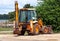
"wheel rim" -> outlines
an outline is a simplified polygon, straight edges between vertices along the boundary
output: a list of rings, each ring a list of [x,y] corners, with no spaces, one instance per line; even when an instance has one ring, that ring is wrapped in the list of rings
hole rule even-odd
[[[49,29],[48,31],[48,28],[44,28],[44,33],[48,33]]]

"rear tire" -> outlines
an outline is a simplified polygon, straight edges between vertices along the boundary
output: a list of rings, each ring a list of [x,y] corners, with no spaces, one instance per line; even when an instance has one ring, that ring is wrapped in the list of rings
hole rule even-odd
[[[52,34],[53,32],[53,31],[50,27],[44,26],[42,32],[45,34]]]
[[[52,34],[53,32],[53,30],[51,29],[49,29],[49,34]]]
[[[48,34],[49,33],[49,29],[45,26],[43,27],[41,28],[43,28],[42,31],[44,34]]]

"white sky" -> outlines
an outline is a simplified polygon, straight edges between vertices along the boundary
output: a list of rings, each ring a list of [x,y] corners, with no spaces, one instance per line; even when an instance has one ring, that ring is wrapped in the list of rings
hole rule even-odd
[[[0,14],[8,14],[8,12],[14,11],[14,7],[15,9],[14,5],[16,0],[0,0]],[[32,6],[36,6],[37,2],[37,0],[17,0],[19,4],[19,8],[21,8],[26,4],[31,4]]]

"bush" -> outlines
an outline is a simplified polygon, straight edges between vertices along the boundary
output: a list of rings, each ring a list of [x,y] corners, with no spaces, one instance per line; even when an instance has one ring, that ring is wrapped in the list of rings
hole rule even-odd
[[[40,17],[43,21],[45,25],[52,25],[53,27],[53,31],[56,32],[60,32],[60,1],[58,0],[43,0],[43,3],[42,1],[43,4],[40,4],[40,2],[36,8],[36,10],[39,17],[40,15]]]

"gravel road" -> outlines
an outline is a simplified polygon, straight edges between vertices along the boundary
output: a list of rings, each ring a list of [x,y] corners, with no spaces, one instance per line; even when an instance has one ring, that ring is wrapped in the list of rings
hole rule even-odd
[[[31,36],[16,36],[12,34],[0,34],[0,41],[60,41],[60,34],[43,34]]]

